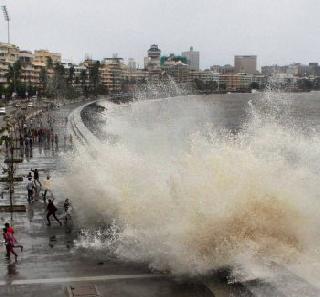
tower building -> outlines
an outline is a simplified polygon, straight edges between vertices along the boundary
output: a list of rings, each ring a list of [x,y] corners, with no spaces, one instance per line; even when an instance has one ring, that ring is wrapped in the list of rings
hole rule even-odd
[[[198,51],[194,51],[194,49],[191,45],[190,50],[190,51],[183,52],[182,55],[182,56],[187,58],[187,62],[191,69],[198,71],[199,71],[200,67],[200,52]]]
[[[153,44],[148,51],[148,59],[149,60],[145,61],[146,67],[148,71],[155,71],[160,70],[160,59],[161,51],[158,47],[158,45]]]

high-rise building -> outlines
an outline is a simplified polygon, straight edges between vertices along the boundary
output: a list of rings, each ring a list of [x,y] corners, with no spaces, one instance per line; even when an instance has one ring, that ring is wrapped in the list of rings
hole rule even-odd
[[[183,52],[182,55],[182,56],[187,58],[187,62],[191,69],[198,71],[200,68],[200,52],[198,51],[194,51],[193,47],[191,45],[190,50],[190,51]]]
[[[102,61],[100,69],[100,78],[102,85],[106,87],[110,93],[118,93],[121,91],[122,87],[122,82],[125,81],[128,75],[127,72],[127,66],[123,63],[123,59],[119,57],[115,54],[112,58],[106,58]]]
[[[129,58],[128,61],[128,70],[131,71],[135,71],[137,69],[137,65],[135,60],[133,58]]]
[[[234,63],[235,73],[241,73],[252,74],[256,74],[257,72],[257,56],[255,55],[236,55],[234,58]]]

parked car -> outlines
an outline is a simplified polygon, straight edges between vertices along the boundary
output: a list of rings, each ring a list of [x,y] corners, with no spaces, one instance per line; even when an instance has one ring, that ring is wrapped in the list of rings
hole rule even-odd
[[[28,108],[32,108],[33,107],[33,103],[31,102],[30,101],[27,105]]]
[[[0,107],[0,115],[6,115],[6,108],[4,107]]]

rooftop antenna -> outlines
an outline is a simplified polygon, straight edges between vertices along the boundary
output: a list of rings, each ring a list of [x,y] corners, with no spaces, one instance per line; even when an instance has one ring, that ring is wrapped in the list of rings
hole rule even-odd
[[[10,44],[10,19],[7,8],[4,4],[3,6],[1,6],[3,12],[4,18],[7,23],[8,29],[8,44]]]

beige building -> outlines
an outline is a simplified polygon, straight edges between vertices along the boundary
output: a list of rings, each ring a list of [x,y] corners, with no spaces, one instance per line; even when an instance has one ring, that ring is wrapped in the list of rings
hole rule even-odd
[[[226,88],[227,91],[234,91],[232,92],[241,91],[245,91],[249,90],[252,83],[254,82],[258,84],[260,86],[265,84],[266,82],[266,77],[263,75],[259,75],[245,74],[241,73],[239,74],[227,74],[219,75],[219,83],[220,85],[224,84]]]
[[[165,62],[163,66],[162,65],[162,70],[177,83],[182,84],[186,83],[190,83],[192,79],[190,68],[190,66],[179,61],[177,62],[172,61],[168,62]]]
[[[115,56],[111,58],[106,58],[102,61],[100,69],[100,78],[101,84],[107,88],[110,93],[117,93],[121,91],[122,89],[122,84],[123,82],[128,80],[128,66],[123,63],[123,59],[116,56]]]
[[[54,53],[50,52],[47,50],[36,50],[34,53],[34,61],[37,65],[42,64],[44,64],[45,67],[47,64],[48,59],[52,59],[53,64],[61,63],[61,54],[59,53]]]
[[[7,77],[9,70],[9,65],[13,65],[15,62],[19,61],[21,65],[20,79],[23,84],[39,87],[40,83],[40,74],[42,70],[47,66],[47,62],[48,58],[52,59],[53,64],[61,62],[61,54],[49,52],[48,50],[37,50],[33,53],[30,51],[26,51],[24,50],[20,51],[18,47],[12,44],[0,43],[0,84],[7,85]],[[49,77],[52,77],[54,72],[53,69],[47,69],[47,73]]]
[[[27,85],[38,86],[39,84],[39,74],[35,69],[33,65],[34,58],[34,54],[30,51],[20,51],[19,54],[19,60],[21,64],[21,71],[20,78],[21,82],[27,84]]]
[[[13,64],[18,60],[19,56],[19,47],[16,46],[12,44],[2,43],[0,43],[0,61],[3,62],[10,64]]]
[[[0,84],[7,84],[7,76],[9,69],[9,65],[13,64],[18,60],[19,56],[19,47],[16,46],[12,44],[4,43],[0,43]]]
[[[0,62],[0,83],[1,85],[5,85],[7,82],[8,65],[2,62]]]
[[[238,55],[234,57],[234,70],[237,75],[237,73],[256,74],[257,72],[257,56],[253,55],[239,56]]]

